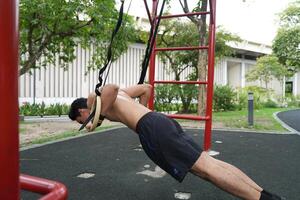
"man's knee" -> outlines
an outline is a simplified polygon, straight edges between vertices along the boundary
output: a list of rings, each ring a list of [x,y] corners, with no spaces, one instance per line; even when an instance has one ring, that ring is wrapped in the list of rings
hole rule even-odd
[[[208,179],[209,177],[209,170],[213,167],[214,159],[206,152],[202,152],[200,156],[193,166],[192,165],[191,171],[192,173],[197,175],[204,179]]]

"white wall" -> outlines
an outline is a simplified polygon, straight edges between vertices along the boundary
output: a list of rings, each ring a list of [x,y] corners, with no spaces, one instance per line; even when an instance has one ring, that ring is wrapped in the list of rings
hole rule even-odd
[[[255,66],[256,62],[256,61],[239,58],[229,58],[229,57],[221,60],[216,64],[215,71],[215,84],[224,85],[228,84],[229,85],[234,88],[242,88],[246,86],[253,86],[266,87],[259,80],[255,81],[247,81],[245,77],[248,72]],[[282,93],[282,86],[281,86],[279,81],[275,79],[274,79],[269,83],[268,87],[273,90],[276,95],[281,95]],[[294,87],[295,90],[300,90]],[[296,79],[295,77],[294,82],[294,84]],[[298,95],[299,93],[300,91],[298,91]]]
[[[19,78],[19,103],[28,102],[33,103],[33,99],[37,103],[45,102],[46,104],[57,103],[71,103],[75,98],[82,97],[86,97],[88,93],[93,91],[95,86],[98,81],[98,70],[94,71],[88,71],[87,68],[89,60],[91,57],[91,52],[88,50],[84,50],[79,45],[76,49],[76,58],[73,62],[69,64],[68,70],[64,70],[60,68],[58,63],[48,66],[45,68],[37,69],[35,73],[36,80],[34,85],[34,70],[31,74],[27,73],[23,75]],[[107,83],[113,83],[124,87],[137,84],[140,76],[141,67],[141,63],[144,57],[145,46],[141,44],[131,44],[127,52],[120,56],[121,57],[112,64],[107,81]],[[173,74],[168,73],[169,64],[162,64],[157,55],[156,60],[156,80],[174,80]],[[181,79],[185,80],[186,76],[191,72],[191,69],[186,69],[182,74]],[[36,91],[35,98],[34,97],[34,86]],[[147,75],[145,81],[147,81],[148,77]]]

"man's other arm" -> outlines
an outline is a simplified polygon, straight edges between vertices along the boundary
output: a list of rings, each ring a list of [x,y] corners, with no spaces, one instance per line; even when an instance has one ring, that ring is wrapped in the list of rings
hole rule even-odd
[[[129,87],[120,89],[132,98],[139,98],[139,103],[145,106],[147,106],[147,104],[149,100],[152,90],[152,86],[148,84],[141,84],[133,86]]]
[[[107,84],[102,88],[100,89],[101,95],[101,115],[105,116],[107,112],[111,107],[115,101],[118,93],[119,88],[117,85],[111,84]],[[88,98],[87,101],[88,110],[89,109],[91,109],[93,103],[96,97],[96,95],[95,93],[91,93]]]

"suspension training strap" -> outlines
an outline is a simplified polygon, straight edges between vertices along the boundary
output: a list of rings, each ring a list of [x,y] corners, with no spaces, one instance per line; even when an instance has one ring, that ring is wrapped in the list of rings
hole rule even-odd
[[[122,24],[123,18],[124,8],[124,4],[125,0],[121,0],[121,8],[120,6],[118,21],[112,34],[111,37],[110,43],[108,49],[107,55],[107,59],[105,65],[101,68],[99,72],[98,79],[99,83],[95,85],[95,93],[98,95],[96,96],[101,96],[101,94],[99,90],[98,90],[102,85],[103,81],[102,77],[104,72],[111,62],[112,58],[112,47],[113,41],[120,28]],[[95,116],[96,110],[96,105],[93,110],[90,114],[86,121],[83,123],[79,130],[79,131],[83,129]]]
[[[111,38],[107,53],[107,59],[105,65],[101,68],[99,72],[98,79],[99,83],[97,85],[96,83],[95,92],[99,97],[101,94],[98,89],[98,88],[102,86],[103,81],[102,77],[104,72],[108,66],[111,62],[112,58],[112,47],[114,39],[120,28],[122,24],[123,19],[124,5],[125,0],[121,0],[121,8],[120,6],[118,21],[113,32],[111,36]]]
[[[157,32],[158,34],[158,29],[163,12],[166,0],[164,0],[162,4],[160,12],[158,18],[157,22],[155,25],[155,27],[151,26],[150,35],[148,41],[146,50],[144,59],[142,65],[142,70],[138,84],[143,84],[145,79],[146,74],[148,67],[150,59],[151,56],[153,52],[153,48],[156,38]],[[154,17],[152,25],[156,21],[156,17]],[[154,29],[154,34],[153,31],[153,27]]]

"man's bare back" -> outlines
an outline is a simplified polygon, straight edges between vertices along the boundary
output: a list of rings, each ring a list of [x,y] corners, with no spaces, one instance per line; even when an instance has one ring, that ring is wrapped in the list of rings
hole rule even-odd
[[[135,131],[137,123],[140,119],[143,116],[147,113],[151,111],[146,107],[145,107],[137,102],[136,102],[123,91],[120,91],[118,94],[116,99],[111,109],[107,112],[106,117],[108,119],[112,121],[116,121],[120,122],[124,124],[130,128]]]
[[[140,90],[145,88],[140,87],[142,88],[134,91],[133,88],[119,89],[117,91],[116,97],[111,106],[106,110],[101,110],[101,115],[105,116],[108,120],[120,122],[124,124],[130,128],[135,131],[136,130],[136,126],[141,117],[145,115],[147,113],[152,111],[140,103],[132,99],[132,98],[136,97],[140,97],[139,92],[140,94]],[[101,95],[102,101],[102,106],[100,107],[104,108],[107,103],[108,105],[110,100],[105,98],[106,96],[105,91],[102,92],[105,93]],[[90,95],[88,99],[88,106],[90,109],[91,105],[91,102],[93,102],[94,95]],[[147,90],[151,89],[148,85]],[[146,93],[150,93],[147,91],[145,89]],[[110,94],[113,95],[115,94]]]

